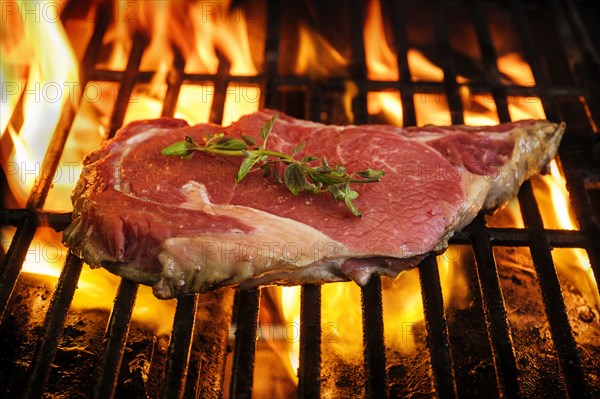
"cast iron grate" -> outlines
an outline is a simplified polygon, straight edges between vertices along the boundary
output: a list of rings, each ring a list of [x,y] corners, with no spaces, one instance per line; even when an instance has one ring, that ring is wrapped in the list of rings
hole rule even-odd
[[[362,29],[352,29],[351,38],[352,51],[351,78],[360,91],[353,103],[355,123],[368,123],[367,91],[393,89],[401,93],[405,125],[416,125],[414,97],[419,92],[443,92],[447,98],[453,124],[464,123],[459,89],[464,85],[474,92],[492,93],[500,122],[510,121],[507,98],[512,95],[532,94],[541,98],[548,120],[564,120],[569,124],[581,117],[560,101],[565,98],[586,98],[590,120],[599,121],[598,77],[591,73],[600,66],[574,1],[546,1],[561,40],[561,50],[571,62],[574,85],[554,85],[544,62],[546,55],[537,48],[532,38],[537,34],[526,16],[526,6],[515,0],[507,3],[523,47],[523,55],[530,65],[537,84],[532,87],[508,85],[500,81],[496,54],[485,15],[487,5],[484,1],[470,0],[464,2],[471,13],[488,78],[485,82],[457,83],[443,1],[433,2],[435,35],[445,80],[441,83],[413,82],[408,64],[405,3],[400,1],[383,2],[390,16],[401,79],[393,82],[370,81],[367,76]],[[580,143],[594,143],[592,128],[576,131],[583,123],[574,123],[559,151],[580,230],[570,231],[545,229],[530,183],[526,183],[518,195],[526,228],[489,228],[481,215],[464,231],[453,238],[450,243],[471,245],[475,253],[478,282],[498,384],[496,394],[514,398],[520,395],[518,366],[493,251],[494,246],[529,247],[543,296],[545,309],[568,395],[572,397],[587,397],[589,391],[551,255],[552,247],[585,248],[595,276],[600,276],[600,234],[586,187],[586,176],[580,172],[596,170],[599,165],[589,165],[581,154],[590,150]],[[221,58],[217,75],[184,73],[184,58],[177,52],[168,80],[168,87],[161,115],[173,116],[182,84],[213,83],[215,90],[210,116],[211,122],[220,123],[223,116],[226,87],[231,83],[258,84],[262,91],[261,105],[278,109],[277,87],[294,86],[306,88],[308,118],[319,121],[325,89],[342,87],[346,78],[314,81],[304,77],[278,75],[281,15],[287,2],[269,2],[263,73],[252,77],[229,76],[227,60]],[[42,177],[34,185],[25,209],[2,209],[1,224],[17,226],[17,231],[5,256],[0,281],[0,311],[4,313],[34,234],[42,219],[58,231],[68,224],[71,215],[41,211],[74,117],[71,111],[65,111],[46,155]],[[217,368],[202,367],[199,355],[191,353],[198,299],[198,295],[181,298],[177,305],[160,397],[206,397],[215,395],[207,381],[217,385],[217,391],[222,393],[224,361],[215,360]],[[457,397],[451,349],[436,258],[429,255],[419,268],[434,389],[439,397]],[[25,398],[41,397],[45,390],[63,326],[82,268],[82,261],[69,253],[63,268],[47,314],[35,355],[30,365]],[[147,42],[143,36],[136,37],[125,71],[100,70],[94,66],[105,33],[111,19],[110,8],[101,2],[96,17],[95,30],[81,63],[83,83],[94,80],[119,83],[116,105],[110,119],[110,137],[123,125],[128,102],[136,83],[149,82],[153,74],[138,70]],[[383,328],[381,280],[374,277],[362,290],[362,305],[366,395],[377,398],[389,396]],[[321,392],[321,287],[306,284],[301,291],[301,325],[298,393],[300,397],[318,397]],[[251,397],[260,294],[259,290],[236,291],[236,333],[230,392],[233,397]],[[118,376],[138,286],[122,279],[107,328],[105,349],[93,396],[97,398],[113,397]],[[224,328],[220,336],[211,338],[218,349],[217,358],[225,358],[228,331]],[[351,8],[351,26],[363,27],[364,3]],[[17,111],[10,124],[17,127],[21,122]]]

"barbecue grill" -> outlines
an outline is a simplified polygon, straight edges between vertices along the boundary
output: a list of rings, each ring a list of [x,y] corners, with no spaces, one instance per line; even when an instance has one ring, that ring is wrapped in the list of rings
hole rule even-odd
[[[480,328],[477,337],[484,338],[485,348],[469,347],[469,337],[456,338],[461,327],[448,321],[435,255],[427,256],[418,267],[425,320],[425,338],[431,387],[420,393],[424,396],[455,397],[459,396],[518,397],[541,391],[547,396],[590,397],[600,394],[599,364],[576,340],[552,255],[553,248],[584,248],[596,280],[600,274],[600,232],[593,198],[598,198],[599,171],[597,124],[600,119],[600,40],[598,4],[591,1],[502,2],[437,0],[428,2],[382,1],[390,42],[395,50],[399,72],[398,81],[369,80],[362,29],[366,4],[359,2],[351,7],[311,1],[313,29],[323,32],[332,8],[340,7],[351,57],[346,76],[319,78],[282,73],[282,35],[296,5],[278,0],[259,7],[265,10],[263,68],[256,76],[231,76],[227,58],[219,54],[219,67],[215,74],[185,72],[185,55],[176,47],[160,115],[173,117],[182,85],[210,84],[214,89],[209,121],[222,123],[227,89],[232,84],[254,85],[260,89],[260,105],[317,121],[334,122],[340,104],[330,99],[351,81],[358,89],[351,106],[356,124],[376,122],[367,110],[368,93],[389,90],[400,93],[404,126],[417,125],[416,103],[423,92],[445,97],[453,124],[464,124],[464,105],[460,95],[463,89],[493,98],[499,122],[510,122],[509,103],[512,96],[538,97],[549,120],[566,122],[568,127],[558,154],[579,229],[571,230],[545,228],[531,182],[526,182],[517,196],[524,227],[489,227],[485,215],[479,215],[468,228],[452,237],[450,244],[469,247],[474,256],[471,273],[475,296],[471,313],[480,317],[462,322]],[[162,398],[221,397],[224,392],[233,397],[252,397],[261,290],[229,290],[178,298],[168,349],[162,355],[146,351],[167,343],[154,340],[138,351],[146,353],[147,374],[161,377],[150,391]],[[123,395],[123,370],[132,365],[131,318],[139,286],[127,280],[121,280],[106,327],[102,350],[89,376],[55,375],[58,356],[68,356],[59,346],[67,327],[69,310],[83,266],[81,259],[68,254],[35,338],[35,350],[22,375],[15,373],[17,384],[0,383],[8,396],[41,397],[48,393],[48,382],[63,378],[62,387],[72,379],[90,379],[81,395],[102,398]],[[2,315],[2,376],[11,376],[14,357],[24,356],[15,349],[15,326],[28,326],[17,309],[32,290],[19,291],[19,275],[37,229],[44,225],[60,231],[69,224],[70,214],[42,210],[76,113],[66,107],[47,150],[40,174],[23,209],[1,208],[0,224],[17,228],[3,256],[0,281],[0,311]],[[559,366],[557,384],[529,389],[523,361],[512,331],[495,253],[504,247],[529,249],[550,333],[548,341]],[[110,70],[97,66],[106,32],[114,18],[112,5],[101,1],[94,7],[93,32],[80,63],[82,86],[91,81],[119,84],[107,129],[111,138],[122,125],[136,85],[151,82],[155,72],[139,70],[149,39],[137,32],[124,71]],[[413,383],[386,354],[381,278],[375,277],[361,290],[363,335],[364,377],[357,382],[359,394],[377,398],[402,395]],[[329,358],[322,354],[321,286],[308,284],[301,287],[300,342],[297,397],[319,397],[325,394],[323,371]],[[498,69],[498,52],[490,31],[490,19],[507,15],[536,83],[523,85],[507,82]],[[425,9],[431,19],[431,58],[443,71],[442,82],[415,81],[408,60],[410,18]],[[451,39],[450,10],[463,9],[465,20],[475,31],[483,71],[480,79],[457,80],[463,69]],[[462,351],[479,351],[480,365],[474,387],[464,386],[474,381]],[[21,101],[8,123],[17,132],[24,121]],[[72,0],[61,8],[63,22],[71,17],[79,3]],[[591,329],[598,329],[598,314],[592,312]],[[249,3],[241,2],[232,6],[246,8]],[[230,331],[236,332],[230,346]]]

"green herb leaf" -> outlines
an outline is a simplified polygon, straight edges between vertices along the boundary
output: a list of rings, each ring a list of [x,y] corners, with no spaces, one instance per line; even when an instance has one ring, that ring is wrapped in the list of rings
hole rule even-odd
[[[313,181],[321,183],[325,185],[334,185],[338,184],[343,183],[347,180],[344,176],[339,176],[333,175],[331,171],[317,168],[307,172]]]
[[[306,178],[303,170],[300,164],[296,163],[293,163],[288,165],[284,173],[284,182],[287,188],[296,196],[304,187],[306,182]]]
[[[275,164],[273,164],[272,167],[273,179],[274,179],[276,183],[281,184],[283,183],[283,179],[281,177],[278,166]]]
[[[263,170],[263,177],[266,178],[270,176],[271,174],[271,165],[269,164],[263,164],[263,165],[259,167]]]
[[[369,168],[370,169],[368,169],[364,171],[356,172],[356,175],[368,179],[381,179],[384,175],[385,174],[383,170],[373,170]]]
[[[304,191],[314,194],[317,194],[321,192],[322,183],[313,183],[308,180],[305,181]]]
[[[245,135],[241,135],[241,137],[245,143],[249,146],[255,146],[256,144],[256,142],[253,137]]]
[[[266,144],[268,137],[271,132],[276,121],[278,117],[278,113],[275,113],[260,129],[260,135],[263,140],[262,147],[264,149],[266,148]]]
[[[259,157],[251,156],[244,159],[241,164],[236,176],[236,182],[238,183],[242,181],[246,176],[255,164],[259,161]]]
[[[307,163],[312,162],[318,160],[318,157],[314,156],[306,156],[302,158],[301,163]]]
[[[225,134],[221,132],[219,133],[214,134],[210,133],[207,133],[204,138],[204,139],[206,146],[214,145],[213,144],[213,143],[220,139],[221,137],[222,139],[225,135]]]
[[[347,207],[351,212],[354,215],[358,217],[362,217],[362,213],[360,211],[354,204],[351,199],[347,196],[344,199],[344,201]]]
[[[303,150],[303,147],[304,149],[306,143],[304,142],[302,142],[296,146],[293,150],[292,153],[292,157],[293,157]]]
[[[358,197],[358,193],[355,191],[351,190],[349,184],[346,184],[344,188],[345,198],[346,199],[354,200],[355,199]]]
[[[219,150],[232,151],[247,150],[248,148],[244,142],[240,140],[234,138],[228,137],[222,137],[215,141],[214,145],[213,145],[215,149]]]
[[[161,152],[162,155],[175,156],[185,157],[189,157],[194,153],[192,152],[196,149],[195,145],[187,141],[180,141],[182,142],[177,142],[163,149]]]

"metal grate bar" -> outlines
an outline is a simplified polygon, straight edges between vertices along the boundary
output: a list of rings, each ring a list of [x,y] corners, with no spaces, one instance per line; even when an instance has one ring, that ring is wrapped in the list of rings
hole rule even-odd
[[[567,143],[563,143],[559,149],[560,158],[567,185],[571,207],[574,211],[578,224],[588,239],[575,247],[585,247],[587,252],[591,267],[596,281],[600,281],[600,247],[597,243],[600,242],[600,228],[595,219],[590,198],[587,194],[584,180],[586,176],[582,176],[581,171],[586,169],[583,164],[587,157],[582,153],[583,149]],[[558,246],[551,241],[550,241],[551,246]]]
[[[26,206],[29,211],[42,207],[51,186],[75,115],[73,108],[65,107],[59,121],[44,157],[42,168],[31,190]],[[17,229],[2,264],[0,279],[0,319],[3,315],[17,280],[31,242],[38,226],[37,219],[33,216],[27,216],[23,222]],[[89,64],[96,54],[92,52],[101,42],[103,31],[108,26],[103,22],[109,18],[103,13],[98,16],[98,20],[101,24],[98,35],[93,35],[87,48],[83,62]],[[19,101],[18,106],[22,106],[23,101]],[[101,6],[100,11],[105,9]],[[82,79],[84,85],[86,81]]]
[[[47,149],[38,175],[31,190],[26,206],[27,209],[34,209],[42,207],[53,181],[74,116],[72,108],[66,107],[63,113]],[[37,219],[29,216],[22,225],[18,227],[5,258],[0,279],[0,316],[2,316],[5,310],[29,248],[37,227]]]
[[[492,249],[482,216],[479,216],[474,226],[474,238],[472,243],[476,256],[476,262],[477,278],[475,282],[479,290],[485,316],[488,324],[487,333],[494,354],[493,358],[495,366],[496,376],[502,393],[509,397],[518,397],[518,374],[511,334],[506,313],[506,309],[499,282],[499,277],[493,256]],[[464,124],[463,108],[458,86],[456,80],[448,32],[443,10],[443,4],[438,0],[434,14],[436,30],[436,37],[440,45],[444,75],[444,81],[453,124]],[[489,56],[493,55],[491,43],[487,43],[488,48],[485,49]],[[495,60],[488,59],[487,64],[494,66]],[[495,67],[490,73],[498,72]],[[502,113],[508,116],[508,111]],[[501,93],[497,93],[500,98]]]
[[[29,215],[33,213],[37,219],[37,224],[41,223],[57,231],[61,231],[69,225],[71,220],[71,212],[52,212],[21,209],[11,209],[9,210],[0,210],[0,225],[8,225],[17,226],[21,224],[25,219]],[[594,239],[593,234],[577,230],[545,229],[542,233],[549,242],[552,247],[559,248],[593,248],[593,244],[598,241]],[[503,246],[524,247],[528,246],[529,233],[523,229],[515,228],[509,228],[487,227],[486,229],[493,246]],[[457,232],[450,240],[450,244],[456,244],[463,245],[470,244],[470,234],[466,231]]]
[[[264,53],[264,81],[261,93],[263,93],[264,105],[269,108],[274,108],[276,105],[276,96],[277,92],[275,84],[275,79],[277,76],[277,72],[279,56],[279,47],[281,31],[282,8],[280,0],[276,0],[268,3],[267,28],[267,34]]]
[[[221,124],[223,119],[224,109],[226,98],[227,87],[229,79],[228,75],[230,67],[229,61],[220,54],[218,54],[219,63],[217,73],[217,77],[214,81],[214,97],[211,105],[210,120],[213,123]]]
[[[100,374],[97,381],[93,397],[97,399],[113,398],[127,339],[131,317],[135,303],[138,287],[139,285],[129,280],[122,279],[115,299],[115,303],[112,310],[106,334],[108,339],[105,348]]]
[[[321,372],[321,287],[313,284],[306,284],[301,287],[300,310],[300,338],[298,380],[298,398],[320,398],[321,384],[320,380]],[[306,109],[309,119],[317,122],[320,121],[321,109],[323,101],[323,82],[311,80],[308,85],[306,100],[307,104]],[[317,31],[321,33],[321,23],[317,20]],[[319,3],[318,7],[322,7],[323,3]]]
[[[228,346],[229,334],[232,315],[235,289],[225,288],[209,294],[201,295],[197,317],[201,317],[197,322],[196,335],[193,340],[192,353],[188,370],[188,376],[184,398],[221,398],[223,394],[223,387],[226,356],[229,351]]]
[[[569,248],[579,248],[591,245],[592,241],[584,234],[578,231],[562,230],[544,230],[543,235],[549,242],[552,247]],[[493,242],[494,246],[526,246],[529,238],[529,233],[521,229],[517,229],[487,228]]]
[[[497,54],[493,44],[486,17],[480,0],[469,0],[471,10],[473,14],[473,20],[486,73],[486,81],[492,84],[491,91],[496,106],[498,117],[501,122],[506,122],[510,121],[510,115],[508,110],[507,95],[507,91],[505,86],[500,83],[500,72],[497,65]]]
[[[310,284],[304,284],[301,290],[301,309],[300,332],[300,354],[298,376],[299,380],[298,385],[298,396],[301,398],[320,398],[321,348],[321,286]]]
[[[563,20],[563,14],[568,17],[571,24],[567,24],[567,31],[569,35],[578,38],[573,40],[574,43],[581,42],[584,49],[583,61],[578,57],[574,64],[575,69],[579,74],[582,83],[589,89],[591,93],[598,93],[598,89],[600,85],[600,80],[597,75],[597,71],[600,66],[600,53],[595,49],[590,35],[583,22],[580,14],[574,1],[570,0],[559,3],[553,0],[552,5],[559,20]],[[600,121],[600,97],[596,94],[586,96],[592,118],[597,121]],[[573,60],[572,55],[573,48],[565,48],[566,52],[572,53],[568,56]],[[560,5],[564,6],[565,10],[557,11]],[[593,81],[594,88],[589,87]]]
[[[207,337],[203,324],[194,328],[197,318],[196,308],[205,301],[206,297],[201,295],[196,295],[193,305],[194,310],[188,313],[190,303],[181,303],[182,309],[187,308],[180,314],[176,313],[174,325],[180,325],[181,329],[189,327],[189,335],[183,331],[176,331],[174,327],[171,339],[171,345],[173,349],[169,351],[165,381],[161,395],[165,397],[177,396],[182,397],[197,397],[198,388],[205,386],[200,384],[200,373],[203,354],[191,350],[195,346],[201,346],[204,340],[217,343],[218,352],[224,352],[230,316],[227,319],[227,308],[223,309],[222,305],[229,303],[218,294],[213,295],[215,302],[209,301],[208,309],[218,308],[221,312],[214,319],[215,323],[223,317],[225,318],[224,324],[218,323],[222,329],[220,334],[216,337]],[[173,117],[177,104],[182,82],[182,78],[185,62],[179,50],[174,48],[174,61],[168,79],[168,87],[160,116]],[[213,382],[221,382],[213,386],[219,391],[222,391],[222,378],[218,378],[218,374],[210,367],[205,368],[213,372],[205,376],[211,379],[211,387]],[[219,355],[215,353],[215,363],[218,363]],[[204,390],[204,397],[208,397],[208,390]],[[178,311],[182,298],[178,304]]]
[[[581,87],[582,92],[589,88],[592,94],[594,88],[587,86],[594,82],[597,86],[599,82],[596,71],[592,72],[585,60],[585,53],[584,49],[590,49],[589,44],[589,37],[581,25],[581,21],[572,1],[559,2],[556,0],[550,0],[549,2],[553,12],[554,21],[556,22],[558,27],[557,32],[560,36],[563,51],[566,53],[567,59],[571,61],[570,66],[570,72],[579,86],[585,83],[586,87]],[[580,41],[586,44],[582,46],[579,46],[573,30],[579,33]],[[593,95],[586,95],[586,101],[594,103],[595,99]],[[573,26],[567,22],[567,16],[572,16]],[[600,59],[597,58],[595,68],[600,67]],[[595,56],[593,52],[587,51],[588,55]],[[592,106],[592,110],[596,107]]]
[[[437,394],[441,397],[452,398],[457,396],[456,385],[451,354],[447,322],[444,312],[444,306],[436,260],[434,256],[430,255],[422,261],[419,267],[419,272],[421,284],[421,289],[427,332],[429,353],[431,357],[433,382]],[[406,39],[404,11],[400,2],[391,1],[392,11],[395,17],[394,31],[398,56],[398,62],[401,81],[406,85],[411,82],[411,78],[407,55],[408,47]],[[416,125],[416,116],[413,97],[413,90],[409,90],[404,86],[401,97],[403,108],[403,122],[405,126]]]
[[[519,397],[519,374],[511,331],[501,287],[498,272],[491,245],[492,233],[486,226],[484,217],[480,214],[471,226],[473,248],[475,253],[480,292],[484,305],[486,319],[489,325],[488,331],[489,337],[494,353],[494,362],[497,372],[500,388],[503,394],[509,397]],[[471,8],[482,55],[489,81],[493,84],[492,93],[496,106],[498,117],[501,122],[510,122],[508,107],[506,90],[500,81],[500,74],[497,63],[497,56],[486,21],[486,17],[480,1],[471,1]]]
[[[188,363],[190,355],[191,340],[195,322],[197,305],[198,305],[199,294],[194,295],[189,295],[178,299],[169,348],[164,380],[160,395],[164,399],[179,398],[183,397],[184,388],[187,375]]]
[[[431,92],[438,93],[444,86],[443,82],[429,81],[421,81],[401,83],[397,81],[385,80],[370,80],[363,78],[369,89],[374,90],[397,89],[402,88],[409,93],[422,92]],[[572,84],[557,84],[545,88],[547,94],[551,96],[576,96],[582,94],[582,88]],[[521,96],[534,96],[539,94],[537,87],[506,83],[502,85],[510,95]],[[304,87],[312,80],[303,76],[295,75],[278,75],[276,85]],[[183,73],[183,84],[200,84],[208,81],[213,82],[217,79],[216,75]],[[494,85],[486,81],[470,81],[457,84],[461,87],[467,87],[476,93],[489,92]],[[252,84],[260,84],[264,79],[265,75],[259,74],[252,76],[233,75],[228,77],[229,81],[233,83]],[[124,72],[101,70],[93,70],[95,80],[113,81],[118,82]],[[320,80],[324,87],[335,89],[343,88],[349,78],[331,76]],[[152,79],[154,71],[141,71],[137,76],[137,81],[141,83],[149,83]],[[354,71],[358,70],[355,65]],[[356,82],[360,81],[357,77]]]
[[[97,5],[97,10],[93,34],[87,47],[81,64],[80,73],[82,82],[89,82],[89,71],[93,71],[94,64],[102,46],[102,40],[105,34],[111,19],[111,5],[108,3],[102,3]]]
[[[163,108],[161,112],[161,116],[166,117],[173,117],[174,115],[181,87],[183,70],[185,65],[185,61],[181,53],[177,48],[173,48],[174,54],[174,59],[172,68],[171,68],[167,79],[168,85],[167,91],[165,96],[165,100],[163,104]]]
[[[449,40],[449,34],[446,21],[444,15],[444,5],[441,0],[436,0],[434,4],[434,22],[436,39],[441,58],[441,62],[444,75],[444,91],[446,95],[450,110],[451,118],[453,124],[464,124],[463,113],[463,109],[459,91],[459,87],[456,81],[456,73]]]
[[[596,241],[580,231],[572,230],[550,230],[546,229],[541,233],[548,241],[552,247],[561,248],[574,248],[591,247]],[[491,245],[496,246],[527,247],[529,244],[530,233],[523,229],[513,228],[500,228],[486,227],[487,234],[490,236]],[[456,244],[461,245],[470,244],[470,233],[465,230],[456,233],[450,240],[450,244]]]
[[[525,224],[531,231],[530,251],[536,269],[551,333],[563,373],[568,394],[572,397],[586,397],[588,394],[584,375],[578,350],[568,318],[565,304],[551,254],[551,247],[543,235],[543,223],[538,209],[530,182],[525,182],[519,194],[519,203],[523,212],[523,217]],[[547,115],[551,119],[557,119],[558,114],[555,103],[548,98],[544,90],[549,83],[549,79],[542,65],[539,53],[536,49],[524,12],[519,2],[511,1],[516,24],[530,65],[540,91],[540,97]]]
[[[552,86],[546,70],[543,67],[540,55],[533,40],[533,36],[525,18],[525,13],[520,2],[514,0],[510,0],[510,5],[513,11],[513,16],[523,47],[525,56],[535,78],[535,85],[538,90],[547,118],[551,120],[559,120],[559,113],[554,100],[549,96],[547,88]]]
[[[368,122],[367,99],[367,69],[363,34],[362,29],[351,29],[352,57],[352,66],[351,75],[353,80],[357,85],[359,91],[353,102],[353,110],[356,124],[363,124]],[[364,27],[365,10],[366,4],[364,0],[360,0],[355,3],[350,11],[350,24],[354,27]]]
[[[488,326],[488,335],[493,352],[493,356],[499,388],[503,394],[509,397],[517,397],[519,393],[518,371],[512,339],[499,277],[491,245],[483,217],[479,215],[471,226],[472,231],[473,245],[476,261],[477,281]],[[438,42],[441,38],[444,79],[453,124],[464,124],[462,104],[450,54],[450,45],[441,2],[438,3],[435,14]],[[508,118],[509,114],[506,99],[505,91],[501,86],[498,79],[499,75],[496,62],[496,56],[488,29],[484,23],[485,19],[481,7],[475,2],[474,7],[474,16],[478,38],[482,40],[480,45],[488,73],[497,79],[493,80],[496,84],[492,91],[496,100],[499,118]]]
[[[106,398],[113,397],[119,373],[128,334],[130,322],[138,289],[138,285],[128,280],[122,279],[115,300],[107,330],[108,339],[105,350],[100,372],[94,391],[94,398]],[[122,126],[125,113],[135,82],[135,74],[138,70],[146,41],[136,37],[125,71],[122,75],[114,111],[111,120],[111,125],[109,137],[113,137],[117,130]],[[93,64],[89,62],[84,64],[91,68]],[[96,53],[100,47],[96,45]]]
[[[306,118],[316,122],[321,122],[321,116],[324,98],[324,93],[325,83],[323,79],[318,79],[310,78],[305,85],[306,89],[305,106],[305,116]],[[319,1],[316,5],[317,17],[315,20],[315,29],[319,35],[323,35],[323,23],[322,18],[318,18],[323,14],[324,3]]]
[[[365,89],[374,90],[399,89],[410,95],[421,92],[430,93],[438,93],[445,88],[443,83],[430,81],[406,82],[378,80],[369,80],[362,78]],[[582,88],[568,84],[558,84],[544,88],[548,96],[578,96],[582,94]],[[209,74],[182,73],[182,84],[204,84],[208,82],[214,83],[219,80],[218,74]],[[304,87],[310,83],[311,79],[303,76],[293,75],[279,75],[275,80],[277,86],[289,86]],[[90,80],[114,82],[119,82],[125,72],[95,69],[90,72]],[[518,96],[538,96],[538,87],[528,86],[522,86],[515,84],[505,84],[501,86],[509,95]],[[260,84],[264,82],[266,74],[259,74],[252,76],[239,76],[235,75],[226,77],[229,83],[252,84]],[[490,82],[472,81],[458,84],[458,87],[467,87],[474,93],[488,93],[494,86]],[[326,88],[336,90],[344,89],[344,85],[348,82],[348,78],[336,77],[327,77],[318,82]],[[155,71],[140,71],[136,76],[136,82],[141,83],[149,83],[155,75]],[[356,79],[355,83],[360,83],[361,79]]]
[[[538,278],[551,333],[558,356],[569,396],[578,398],[587,397],[587,389],[580,358],[571,327],[569,323],[565,304],[557,274],[551,254],[551,248],[548,242],[541,233],[543,226],[542,220],[535,200],[530,181],[523,184],[518,197],[523,214],[524,223],[531,231],[530,248],[532,257]]]
[[[381,279],[378,275],[373,275],[365,287],[361,287],[362,309],[363,333],[365,367],[366,371],[366,395],[370,398],[384,398],[388,397],[387,385],[383,319]]]
[[[230,391],[232,398],[250,398],[252,395],[253,375],[256,345],[256,335],[258,323],[258,316],[260,297],[260,289],[253,289],[251,290],[238,290],[237,294],[239,295],[237,314],[237,327],[235,333],[234,355]]]
[[[30,244],[33,239],[37,226],[37,220],[28,214],[18,227],[12,240],[4,259],[2,271],[0,278],[0,318],[3,318],[4,314],[23,264]]]
[[[401,95],[403,123],[404,126],[412,126],[416,125],[416,116],[413,96],[414,90],[408,89],[411,82],[411,74],[408,61],[408,53],[409,47],[406,32],[406,17],[404,12],[403,3],[399,1],[388,0],[388,7],[390,7],[394,22],[393,25],[394,38],[397,55],[397,60],[401,85]]]
[[[365,287],[361,287],[363,333],[366,392],[367,397],[374,398],[383,398],[388,397],[384,336],[381,279],[378,275],[373,275]],[[353,70],[352,75],[359,88],[359,93],[353,103],[353,108],[356,124],[363,124],[368,122],[366,83],[367,71],[363,35],[361,29],[353,29],[351,33],[353,56]],[[360,4],[351,8],[351,26],[363,26],[364,18],[365,2],[361,1]]]
[[[26,209],[23,208],[19,209],[0,209],[0,225],[3,226],[7,225],[17,227],[25,222],[26,219],[30,217],[35,217],[38,225],[42,223],[47,226],[57,231],[60,231],[66,228],[71,222],[71,212],[60,212],[46,211],[35,209]]]
[[[508,397],[519,397],[519,386],[518,371],[510,326],[500,283],[499,277],[488,234],[487,234],[483,215],[478,215],[472,224],[470,229],[475,257],[481,296],[483,301],[486,318],[488,325],[488,332],[494,353],[494,361],[502,394]]]
[[[71,253],[69,252],[60,276],[44,321],[43,334],[39,341],[31,363],[28,370],[29,379],[23,398],[28,399],[41,398],[48,381],[52,364],[56,354],[60,337],[62,333],[64,323],[78,282],[82,267],[82,261]]]
[[[576,142],[564,140],[561,144],[559,151],[571,203],[579,225],[590,237],[590,243],[600,242],[600,228],[594,216],[591,203],[585,187],[586,174],[582,175],[581,171],[590,166],[584,164],[586,160],[592,158],[592,154],[584,154],[584,148],[588,150],[594,145],[590,142],[590,147],[581,142],[581,136]],[[556,0],[552,0],[551,5],[553,9],[555,18],[560,28],[558,31],[561,35],[561,39],[565,43],[563,47],[573,65],[572,69],[578,79],[578,83],[585,82],[591,91],[600,86],[600,79],[592,75],[583,59],[582,52],[575,39],[571,27],[565,19],[564,11]],[[587,245],[588,256],[596,281],[600,281],[600,247],[596,245]],[[577,20],[579,17],[571,2],[566,2],[570,14]],[[595,101],[595,95],[585,96],[588,103]],[[587,131],[588,139],[592,139],[591,131]],[[590,106],[590,110],[594,111],[594,106]]]
[[[447,325],[447,320],[444,311],[444,306],[441,288],[439,273],[435,255],[429,255],[419,264],[419,272],[424,312],[427,331],[427,341],[430,354],[434,386],[437,395],[442,398],[457,398],[457,393]]]
[[[133,36],[133,46],[129,56],[126,68],[120,79],[119,89],[117,95],[115,106],[111,118],[109,126],[109,138],[113,138],[118,129],[122,126],[129,101],[137,80],[137,74],[143,54],[147,44],[147,39],[142,35],[138,33]]]

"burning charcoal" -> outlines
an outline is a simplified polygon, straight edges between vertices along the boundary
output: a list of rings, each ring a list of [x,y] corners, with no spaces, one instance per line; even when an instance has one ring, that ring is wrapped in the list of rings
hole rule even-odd
[[[150,363],[143,354],[138,354],[128,365],[128,370],[129,378],[123,382],[123,397],[134,398],[139,399],[148,397],[147,390],[148,375],[150,370]]]
[[[73,347],[63,347],[59,346],[54,362],[55,364],[60,365],[69,364],[73,363],[77,361],[84,360],[91,356],[96,356],[96,354],[90,351],[89,351],[87,347],[71,346]]]
[[[595,314],[592,308],[586,305],[577,308],[578,315],[579,319],[580,319],[586,323],[591,323],[595,318]]]

